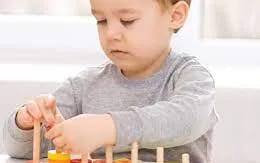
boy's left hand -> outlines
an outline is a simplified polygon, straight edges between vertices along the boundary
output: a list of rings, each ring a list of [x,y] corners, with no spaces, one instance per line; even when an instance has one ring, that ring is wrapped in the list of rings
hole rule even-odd
[[[111,116],[107,114],[102,114],[98,115],[94,114],[83,114],[64,121],[54,126],[47,132],[45,136],[49,139],[53,141],[54,145],[62,151],[70,153],[78,153],[83,154],[90,153],[94,151],[98,148],[104,145],[112,145],[115,143],[116,133],[115,125],[113,120]]]

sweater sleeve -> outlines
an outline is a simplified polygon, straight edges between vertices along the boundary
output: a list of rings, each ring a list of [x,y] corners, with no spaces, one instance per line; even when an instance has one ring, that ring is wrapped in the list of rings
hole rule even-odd
[[[154,148],[160,146],[167,147],[173,147],[183,145],[194,141],[205,133],[217,123],[217,116],[215,113],[214,105],[215,87],[213,78],[207,70],[196,61],[193,60],[182,66],[176,73],[173,81],[174,89],[172,91],[169,99],[165,101],[160,101],[152,105],[141,108],[133,106],[127,109],[127,111],[109,112],[115,122],[117,132],[116,147],[130,146],[132,142],[137,141],[139,142],[141,148]]]
[[[5,151],[12,157],[19,158],[28,159],[32,159],[33,143],[33,130],[22,130],[17,126],[15,121],[17,112],[17,109],[12,112],[12,113],[5,122],[3,130],[3,139]],[[53,94],[56,98],[57,106],[64,117],[66,119],[77,115],[80,109],[79,106],[79,101],[76,106],[76,100],[78,100],[79,93],[77,89],[75,89],[74,85],[77,79],[73,80],[74,79],[69,79],[62,84],[57,90],[55,90]],[[44,137],[45,130],[44,127],[41,127],[41,157],[47,157],[47,151],[54,148],[53,144]]]

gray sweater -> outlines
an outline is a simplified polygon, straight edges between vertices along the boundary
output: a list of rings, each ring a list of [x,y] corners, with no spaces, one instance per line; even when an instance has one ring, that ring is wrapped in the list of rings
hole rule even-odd
[[[145,161],[156,161],[156,147],[160,146],[165,147],[165,161],[180,161],[182,153],[189,153],[191,158],[191,163],[211,163],[212,135],[213,129],[218,119],[214,106],[215,87],[213,78],[207,70],[193,57],[183,54],[179,54],[171,52],[160,71],[143,80],[130,80],[123,76],[118,68],[110,62],[98,67],[88,68],[77,75],[68,79],[53,93],[57,101],[57,105],[65,119],[71,118],[80,114],[102,114],[106,113],[110,114],[115,122],[117,132],[116,143],[114,147],[114,157],[117,158],[125,157],[130,158],[130,153],[131,143],[135,141],[139,141],[139,159]],[[33,131],[24,131],[18,128],[15,122],[15,118],[17,110],[16,109],[6,121],[3,133],[4,145],[8,154],[13,157],[20,158],[32,158],[32,141]],[[42,136],[41,140],[41,156],[46,157],[47,151],[54,148],[53,144]],[[101,148],[92,153],[92,158],[104,158],[104,149]],[[42,126],[42,133],[46,131]]]

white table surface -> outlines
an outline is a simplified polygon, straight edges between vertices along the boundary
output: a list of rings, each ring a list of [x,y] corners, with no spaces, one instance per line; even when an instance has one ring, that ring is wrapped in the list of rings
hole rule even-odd
[[[9,155],[5,154],[0,154],[0,163],[25,163],[29,160],[21,159],[15,159],[10,157]],[[48,163],[47,159],[43,159],[39,162],[42,163]],[[144,162],[139,160],[139,163],[157,163],[155,162]],[[77,157],[76,155],[75,159]]]
[[[9,156],[5,154],[0,154],[0,163],[26,163],[27,160],[20,159],[16,159],[12,158]],[[49,162],[45,159],[41,160],[41,163],[45,163]]]

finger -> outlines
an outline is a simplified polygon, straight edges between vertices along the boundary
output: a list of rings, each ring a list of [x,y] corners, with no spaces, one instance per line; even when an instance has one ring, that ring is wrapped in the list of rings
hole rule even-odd
[[[61,148],[65,146],[65,142],[63,137],[59,136],[60,137],[55,137],[57,138],[53,139],[53,144],[58,148],[63,149]]]
[[[46,131],[48,131],[56,124],[58,124],[64,121],[65,120],[61,114],[59,114],[55,116],[55,123],[54,123],[51,125],[47,125],[45,121],[44,124],[44,125],[46,129]]]
[[[29,101],[26,105],[26,111],[29,112],[30,116],[31,114],[33,118],[39,120],[41,120],[42,116],[42,114],[38,106],[35,102],[36,101]]]
[[[67,144],[62,148],[62,152],[63,151],[66,153],[73,153],[73,151],[71,147]]]
[[[47,139],[52,140],[56,138],[57,137],[62,135],[60,128],[60,125],[56,125],[50,129],[45,135],[45,136]]]
[[[50,126],[43,126],[45,127],[47,132],[53,127]]]
[[[53,124],[49,125],[44,121],[43,123],[45,128],[46,128],[46,131],[48,131],[56,124],[58,124],[64,121],[64,119],[62,115],[60,114],[58,115],[56,115],[55,118],[55,122]]]
[[[67,153],[71,153],[71,151],[67,146],[66,149],[64,145],[63,147],[58,147],[60,148],[56,147],[56,152],[59,153],[63,153],[61,152]]]
[[[61,114],[57,114],[55,117],[55,124],[57,124],[63,122],[65,120]]]
[[[22,115],[24,118],[24,122],[29,123],[33,123],[33,117],[29,112],[27,109],[25,109],[22,111]]]
[[[48,95],[44,96],[44,99],[48,108],[54,112],[52,113],[56,113],[56,101],[54,96],[52,95]]]
[[[41,112],[43,116],[45,121],[46,121],[47,125],[47,126],[53,124],[55,120],[53,112],[49,109],[47,107],[43,98],[42,97],[38,97],[37,99],[36,97],[36,101]]]
[[[63,152],[63,148],[62,147],[60,148],[61,147],[56,147],[56,153],[62,153]]]
[[[54,115],[54,121],[53,123],[55,122],[55,116],[57,113],[56,101],[54,96],[49,94],[47,95],[42,96],[44,100],[46,107],[47,105],[48,110],[50,110],[53,114],[51,115]],[[54,125],[54,124],[48,124],[50,125]],[[49,126],[51,127],[53,126]]]

